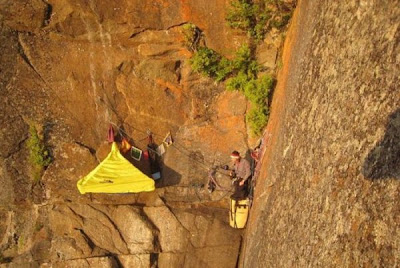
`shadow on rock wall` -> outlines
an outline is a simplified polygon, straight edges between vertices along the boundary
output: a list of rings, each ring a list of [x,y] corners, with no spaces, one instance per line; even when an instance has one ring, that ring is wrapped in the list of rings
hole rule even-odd
[[[176,185],[180,183],[182,175],[176,171],[163,163],[164,162],[160,160],[159,164],[161,171],[161,179],[155,180],[157,189],[158,188],[162,188],[163,187]],[[135,160],[131,157],[130,153],[123,153],[124,157],[134,166],[149,177],[151,178],[152,176],[151,166],[150,162],[142,157],[140,161]]]
[[[141,157],[140,160],[135,160],[132,156],[130,151],[121,154],[134,166],[149,177],[152,178],[152,174],[158,170],[160,170],[161,174],[161,178],[156,180],[156,188],[160,188],[179,184],[181,180],[181,174],[176,171],[165,164],[161,157],[159,155],[158,157],[154,155],[155,159],[153,160],[153,164],[149,161],[149,157],[145,158],[143,154]],[[148,141],[140,140],[136,143],[133,139],[126,135],[122,135],[127,133],[124,126],[119,127],[120,130],[115,137],[115,141],[121,143],[124,137],[132,145],[142,150],[143,153],[148,149]],[[154,144],[155,148],[157,148],[159,144]]]
[[[165,165],[163,165],[162,168],[162,175],[161,179],[157,181],[157,185],[156,183],[157,188],[161,187],[165,187],[170,186],[177,185],[180,183],[182,175],[177,172],[173,169]]]
[[[384,137],[368,155],[365,160],[362,170],[363,175],[368,179],[372,180],[381,179],[386,179],[391,178],[400,179],[400,108],[393,113],[389,116],[388,123],[386,127],[386,131]]]

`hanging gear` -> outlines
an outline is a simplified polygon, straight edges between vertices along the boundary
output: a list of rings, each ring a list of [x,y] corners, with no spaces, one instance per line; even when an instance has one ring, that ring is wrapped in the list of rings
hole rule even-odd
[[[227,188],[221,186],[217,181],[216,177],[217,169],[220,168],[225,169],[223,170],[228,170],[228,166],[227,165],[225,166],[214,166],[209,172],[207,187],[207,188],[209,192],[210,193],[214,192],[217,188],[220,190],[225,191],[229,191],[229,189],[225,189]]]
[[[164,144],[168,147],[173,144],[173,140],[172,136],[170,132],[169,131],[163,141]]]
[[[132,147],[132,146],[129,142],[124,136],[122,139],[120,151],[124,153],[128,152]]]
[[[154,180],[157,180],[161,178],[160,156],[157,152],[158,147],[154,142],[152,135],[150,131],[148,138],[148,142],[147,149],[148,159],[150,166],[151,173]]]
[[[108,131],[107,141],[110,143],[114,142],[115,135],[114,130],[112,125],[110,124]]]
[[[138,148],[134,146],[131,146],[131,157],[137,161],[140,161],[141,159],[142,154],[142,150],[141,150]]]
[[[144,160],[149,160],[149,151],[147,150],[143,152],[143,156]]]

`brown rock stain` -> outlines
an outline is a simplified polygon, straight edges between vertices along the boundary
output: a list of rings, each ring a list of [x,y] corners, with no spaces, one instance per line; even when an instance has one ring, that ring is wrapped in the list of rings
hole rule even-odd
[[[345,179],[343,178],[337,178],[337,179],[333,188],[332,192],[330,193],[330,197],[331,197],[333,201],[337,199],[339,193],[342,192],[345,183]]]
[[[217,120],[217,126],[209,126],[202,128],[198,129],[198,135],[201,137],[209,137],[205,143],[207,144],[210,150],[215,150],[223,153],[224,154],[229,154],[231,149],[226,146],[226,139],[228,135],[230,139],[230,144],[241,144],[241,140],[242,136],[240,135],[230,135],[239,126],[243,124],[243,119],[239,117],[232,117],[228,120]]]
[[[358,231],[361,223],[361,222],[360,218],[358,217],[352,221],[351,226],[351,231],[354,236]]]
[[[188,3],[188,0],[183,0],[179,1],[181,2],[181,14],[184,21],[190,21],[190,19],[192,15],[191,9]]]
[[[320,174],[314,174],[311,180],[311,184],[314,186],[318,185],[319,181],[320,183],[321,177],[318,175]]]
[[[156,82],[157,86],[158,86],[163,89],[167,93],[165,94],[170,94],[172,93],[178,104],[182,104],[183,100],[182,88],[171,83],[171,82],[163,80],[164,79],[157,78],[155,82]],[[170,92],[167,92],[168,91]]]

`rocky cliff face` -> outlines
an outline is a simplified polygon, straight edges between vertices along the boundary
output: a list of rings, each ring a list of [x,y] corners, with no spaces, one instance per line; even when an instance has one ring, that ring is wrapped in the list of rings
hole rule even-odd
[[[263,171],[256,190],[256,198],[247,230],[242,263],[246,267],[397,267],[400,263],[400,202],[399,143],[400,125],[399,106],[400,94],[398,73],[400,60],[399,4],[392,1],[329,1],[301,1],[296,19],[292,21],[295,33],[289,36],[292,49],[286,52],[290,59],[287,79],[279,81],[277,92],[280,97],[279,103],[275,103],[281,113],[272,115],[276,129],[268,129],[269,147],[264,162]]]
[[[5,267],[33,266],[50,267],[201,267],[234,267],[237,261],[242,232],[228,228],[227,192],[217,191],[210,195],[203,186],[207,181],[208,170],[212,165],[227,162],[229,154],[234,148],[245,153],[248,147],[248,137],[244,117],[247,107],[246,101],[240,94],[224,92],[223,87],[192,72],[188,62],[191,55],[185,44],[183,25],[189,22],[196,24],[203,31],[204,39],[208,46],[230,56],[245,38],[228,29],[224,20],[228,1],[116,1],[34,0],[36,1],[4,1],[0,3],[1,38],[0,119],[0,180],[4,190],[0,193],[0,238],[1,262],[9,263]],[[143,150],[146,145],[147,130],[153,131],[156,143],[160,143],[167,132],[171,131],[175,141],[163,157],[163,178],[154,193],[115,195],[95,194],[79,195],[75,182],[94,168],[110,149],[105,139],[110,122],[121,127]],[[50,147],[53,160],[38,184],[33,182],[27,146],[29,124],[40,126],[41,133]],[[228,177],[220,176],[221,185],[230,186]],[[148,167],[143,161],[134,163],[146,172]]]
[[[83,0],[13,1],[0,1],[0,103],[0,181],[3,189],[0,193],[0,262],[2,267],[231,267],[238,265],[246,267],[338,266],[395,267],[399,265],[399,102],[399,7],[395,1],[351,1],[345,3],[302,1],[288,41],[281,77],[275,92],[271,118],[266,137],[268,145],[244,242],[240,231],[228,227],[227,193],[219,190],[210,195],[204,188],[210,166],[228,161],[227,155],[235,148],[245,154],[249,141],[244,118],[248,105],[241,94],[223,91],[223,87],[192,72],[187,61],[191,55],[185,44],[183,25],[190,22],[201,28],[208,46],[228,56],[247,38],[227,29],[224,19],[229,1],[113,1]],[[155,133],[155,143],[160,143],[167,132],[171,131],[176,142],[163,156],[163,178],[152,193],[130,194],[78,194],[75,182],[94,168],[111,148],[105,139],[110,122],[122,127],[140,148],[144,148],[147,129]],[[27,146],[29,124],[38,125],[50,148],[53,161],[39,182],[34,184]],[[274,67],[279,43],[273,44],[261,44],[258,51],[259,61],[269,68]],[[231,182],[222,174],[218,179],[227,188]],[[145,162],[133,162],[144,171],[149,172]]]

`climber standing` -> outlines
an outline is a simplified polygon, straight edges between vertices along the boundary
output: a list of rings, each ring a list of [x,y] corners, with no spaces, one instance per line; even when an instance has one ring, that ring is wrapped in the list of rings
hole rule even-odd
[[[239,152],[237,151],[233,151],[230,156],[232,160],[233,164],[233,169],[231,173],[231,176],[234,181],[234,184],[235,190],[232,196],[231,195],[232,198],[237,200],[244,199],[247,197],[247,191],[249,180],[251,176],[250,163],[245,159],[241,157]]]

